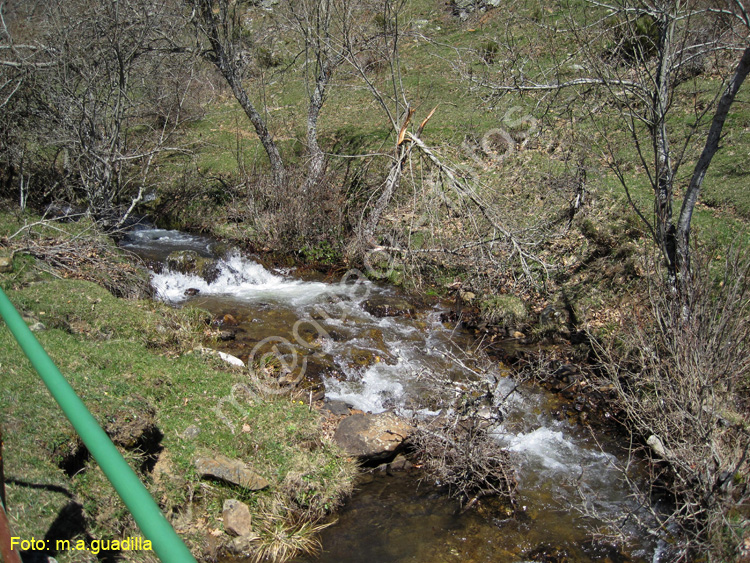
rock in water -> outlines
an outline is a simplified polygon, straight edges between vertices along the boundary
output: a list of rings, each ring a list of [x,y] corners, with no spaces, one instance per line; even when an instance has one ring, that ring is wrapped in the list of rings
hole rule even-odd
[[[393,457],[399,450],[407,438],[415,431],[408,423],[392,413],[381,413],[379,414],[356,414],[343,419],[336,430],[334,437],[335,442],[349,454],[357,456],[364,461],[371,462],[383,461]]]
[[[200,256],[196,251],[190,250],[181,250],[170,253],[167,257],[166,262],[169,269],[187,275],[194,275],[202,278],[208,283],[213,283],[219,277],[219,271],[217,261],[213,259]]]
[[[364,310],[370,314],[379,318],[401,316],[412,316],[415,312],[415,307],[403,299],[380,296],[376,296],[366,300],[363,304]]]

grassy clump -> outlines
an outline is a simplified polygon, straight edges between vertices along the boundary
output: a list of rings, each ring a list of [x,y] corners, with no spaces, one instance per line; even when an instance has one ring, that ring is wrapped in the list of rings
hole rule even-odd
[[[512,327],[526,320],[527,316],[527,311],[523,300],[513,295],[508,294],[494,296],[480,302],[480,310],[484,318],[494,324],[499,324],[505,327]]]

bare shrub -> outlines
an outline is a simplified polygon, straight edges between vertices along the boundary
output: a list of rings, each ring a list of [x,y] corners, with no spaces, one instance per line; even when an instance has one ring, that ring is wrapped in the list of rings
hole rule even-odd
[[[438,483],[447,487],[453,497],[458,499],[466,510],[475,504],[478,499],[488,496],[500,497],[512,504],[517,484],[510,452],[504,449],[491,432],[502,420],[502,413],[496,402],[487,379],[457,383],[451,382],[448,377],[430,373],[426,377],[430,386],[437,394],[442,396],[443,410],[436,417],[415,419],[414,424],[416,430],[410,441],[422,463],[426,473]]]
[[[662,536],[667,529],[675,537],[667,538],[674,548],[674,560],[685,560],[695,554],[709,554],[710,560],[721,561],[735,560],[750,527],[744,507],[750,499],[747,480],[750,443],[747,394],[750,371],[748,348],[750,329],[750,259],[738,251],[728,252],[721,273],[717,275],[707,256],[717,256],[715,251],[705,255],[686,284],[684,295],[677,297],[668,282],[651,281],[649,307],[642,318],[634,315],[627,319],[617,337],[597,346],[603,376],[612,387],[616,401],[630,430],[645,442],[638,448],[652,460],[651,497],[658,489],[671,495],[672,509],[665,513],[654,512]]]
[[[251,178],[248,182],[249,196],[246,211],[257,232],[258,239],[273,248],[300,250],[306,248],[322,248],[328,246],[331,252],[336,252],[335,247],[343,237],[341,231],[344,217],[345,199],[334,178],[325,175],[322,180],[309,186],[305,193],[298,188],[304,182],[304,178],[290,170],[286,184],[279,186],[262,177]]]

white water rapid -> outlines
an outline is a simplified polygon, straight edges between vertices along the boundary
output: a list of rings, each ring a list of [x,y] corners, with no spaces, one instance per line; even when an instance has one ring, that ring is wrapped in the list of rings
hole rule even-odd
[[[454,382],[476,376],[469,369],[476,363],[466,351],[472,347],[472,338],[457,327],[442,322],[440,307],[384,318],[369,313],[367,303],[373,300],[403,300],[393,289],[377,285],[356,275],[332,282],[298,280],[288,271],[270,271],[255,261],[234,252],[218,260],[219,275],[211,284],[197,276],[164,270],[153,274],[152,283],[160,299],[176,304],[190,303],[207,309],[217,316],[232,313],[240,322],[233,354],[246,358],[258,341],[271,336],[287,340],[294,353],[303,354],[323,366],[317,373],[324,383],[327,399],[341,400],[358,409],[375,413],[390,409],[408,416],[417,411],[428,417],[435,407],[424,403],[422,376],[429,372],[447,374]],[[504,421],[492,430],[495,437],[518,457],[521,498],[538,530],[525,531],[527,541],[568,529],[574,538],[588,537],[583,526],[592,522],[578,513],[586,506],[595,508],[608,518],[623,518],[633,507],[616,467],[619,462],[613,453],[603,451],[587,431],[554,415],[556,397],[531,386],[519,386],[505,368],[495,366],[485,375],[494,387],[495,408],[502,409]],[[122,245],[155,260],[176,249],[191,249],[206,257],[212,254],[212,242],[172,231],[146,230],[136,232]],[[637,548],[635,560],[644,560],[650,548]],[[187,290],[199,290],[196,296],[186,296]]]

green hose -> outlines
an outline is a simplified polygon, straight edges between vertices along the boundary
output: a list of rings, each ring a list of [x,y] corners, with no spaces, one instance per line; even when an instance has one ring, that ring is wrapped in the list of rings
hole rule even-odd
[[[152,544],[153,549],[163,563],[195,563],[195,559],[162,513],[148,491],[64,377],[30,330],[4,292],[0,288],[0,314],[25,353],[66,416],[133,516],[142,533]]]

